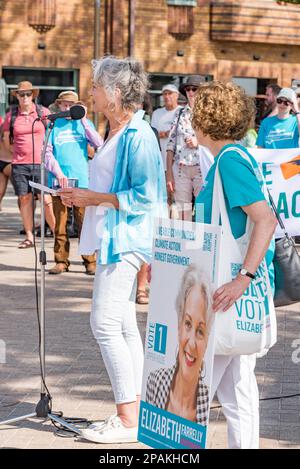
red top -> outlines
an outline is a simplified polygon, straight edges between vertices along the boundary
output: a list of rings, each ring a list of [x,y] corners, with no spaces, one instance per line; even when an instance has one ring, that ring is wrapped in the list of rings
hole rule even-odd
[[[34,103],[29,114],[21,113],[18,107],[18,113],[14,123],[14,136],[13,151],[12,164],[33,164],[31,163],[40,164],[41,162],[41,153],[43,141],[45,133],[45,128],[43,123],[39,121],[34,124],[34,162],[33,160],[32,137],[32,123],[38,116]],[[6,116],[3,128],[3,131],[10,131],[11,111]],[[42,115],[45,116],[51,112],[46,108],[42,107]]]

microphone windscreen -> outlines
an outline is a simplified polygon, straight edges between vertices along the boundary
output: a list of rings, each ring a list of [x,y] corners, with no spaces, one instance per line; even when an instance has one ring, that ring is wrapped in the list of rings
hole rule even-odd
[[[85,115],[85,109],[83,106],[79,105],[75,105],[70,108],[70,115],[71,119],[76,120],[82,119]]]

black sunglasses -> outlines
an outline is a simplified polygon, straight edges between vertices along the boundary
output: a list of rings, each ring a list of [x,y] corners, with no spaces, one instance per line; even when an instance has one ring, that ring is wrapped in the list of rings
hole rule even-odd
[[[198,87],[191,86],[187,86],[185,89],[186,92],[192,91],[195,92],[197,91]]]
[[[292,105],[292,103],[290,101],[284,100],[280,98],[278,98],[277,101],[278,104],[284,104],[285,106]]]
[[[21,92],[17,92],[18,96],[23,97],[27,96],[28,97],[32,96],[32,91],[19,91]]]

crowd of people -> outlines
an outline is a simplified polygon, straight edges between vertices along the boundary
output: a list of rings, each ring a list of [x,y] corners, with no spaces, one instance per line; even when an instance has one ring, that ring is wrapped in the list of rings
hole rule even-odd
[[[54,266],[48,273],[61,274],[68,271],[70,265],[67,223],[68,209],[72,210],[78,226],[82,259],[87,275],[95,275],[92,304],[91,326],[111,381],[117,412],[102,423],[94,424],[81,432],[84,439],[100,443],[136,442],[143,367],[143,346],[137,325],[135,307],[136,299],[144,304],[148,302],[145,279],[147,267],[151,262],[153,221],[155,216],[170,216],[189,221],[194,219],[210,224],[216,165],[220,154],[227,148],[228,153],[219,166],[232,233],[235,238],[241,237],[245,231],[248,217],[253,223],[253,233],[243,265],[243,271],[231,282],[219,288],[213,298],[213,309],[226,311],[247,289],[261,261],[265,256],[271,273],[273,253],[271,241],[277,222],[263,194],[256,170],[258,164],[248,152],[251,163],[245,163],[238,150],[247,151],[242,143],[265,148],[298,148],[300,114],[296,93],[291,89],[269,85],[266,91],[269,114],[262,122],[256,139],[254,124],[255,112],[254,101],[239,87],[231,83],[207,82],[197,75],[188,77],[179,89],[171,82],[162,88],[163,107],[156,110],[145,120],[145,96],[150,83],[141,63],[135,60],[105,57],[93,62],[93,111],[104,115],[108,123],[104,141],[86,115],[80,120],[56,119],[46,150],[45,164],[49,173],[48,186],[59,188],[59,196],[44,195],[46,220],[54,236]],[[18,247],[22,249],[33,247],[33,197],[29,180],[40,182],[41,152],[49,110],[35,103],[39,90],[29,82],[23,80],[12,93],[19,103],[7,113],[2,129],[3,142],[0,165],[0,199],[4,196],[9,176],[15,190],[26,237]],[[215,356],[213,384],[227,419],[229,448],[257,448],[259,444],[259,404],[255,373],[255,356]],[[67,90],[59,94],[54,104],[57,111],[66,111],[76,104],[84,105],[75,92]],[[184,107],[178,104],[179,93],[187,99]],[[35,123],[32,136],[32,124],[38,116],[43,118]],[[196,211],[200,205],[205,208],[200,214]]]
[[[162,100],[164,105],[152,112],[150,95],[146,93],[141,109],[145,109],[145,116],[158,137],[166,179],[169,213],[171,217],[191,220],[195,217],[194,202],[200,191],[213,161],[213,156],[206,146],[199,145],[191,121],[195,96],[199,87],[205,82],[202,77],[195,75],[187,78],[178,89],[174,84],[170,83],[162,88]],[[80,102],[76,92],[68,90],[60,93],[56,100],[48,109],[36,103],[40,91],[28,81],[22,81],[11,93],[16,99],[18,104],[12,106],[0,123],[0,207],[10,178],[18,198],[18,202],[25,238],[19,245],[20,249],[33,247],[33,229],[32,192],[28,180],[33,179],[38,183],[40,178],[40,159],[46,120],[41,120],[35,123],[32,136],[32,123],[38,117],[45,117],[50,112],[68,110],[74,104],[85,104]],[[85,117],[78,122],[64,117],[56,122],[47,148],[45,165],[48,172],[48,183],[51,188],[55,182],[58,187],[73,183],[82,188],[88,187],[89,162],[95,151],[103,145],[103,140],[94,127],[92,122]],[[242,139],[238,142],[244,146],[270,149],[295,148],[299,146],[299,99],[292,88],[281,88],[276,84],[269,84],[266,88],[265,113],[259,129],[255,128],[254,117]],[[52,275],[69,271],[69,240],[67,224],[70,215],[58,198],[45,195],[44,199],[46,220],[46,224],[54,235],[54,254],[55,266],[48,272]],[[143,264],[138,277],[138,286],[137,299],[140,304],[148,304],[148,297],[146,277],[147,265]],[[72,207],[72,220],[75,221],[76,233],[80,236],[84,210]],[[87,275],[94,275],[96,263],[94,253],[89,256],[82,256]],[[186,106],[178,105],[179,95],[186,98]],[[40,197],[37,190],[35,199]],[[297,243],[300,237],[295,237]],[[107,126],[106,138],[109,130]]]

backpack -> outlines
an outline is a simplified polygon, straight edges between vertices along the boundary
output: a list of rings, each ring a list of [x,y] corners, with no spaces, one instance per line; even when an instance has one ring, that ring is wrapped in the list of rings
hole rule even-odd
[[[13,105],[11,108],[11,118],[9,132],[9,143],[12,145],[14,142],[14,137],[13,133],[14,129],[14,124],[18,114],[18,105]],[[41,118],[43,115],[43,106],[38,104],[35,104],[38,117]],[[42,122],[46,130],[47,124],[43,119]]]

